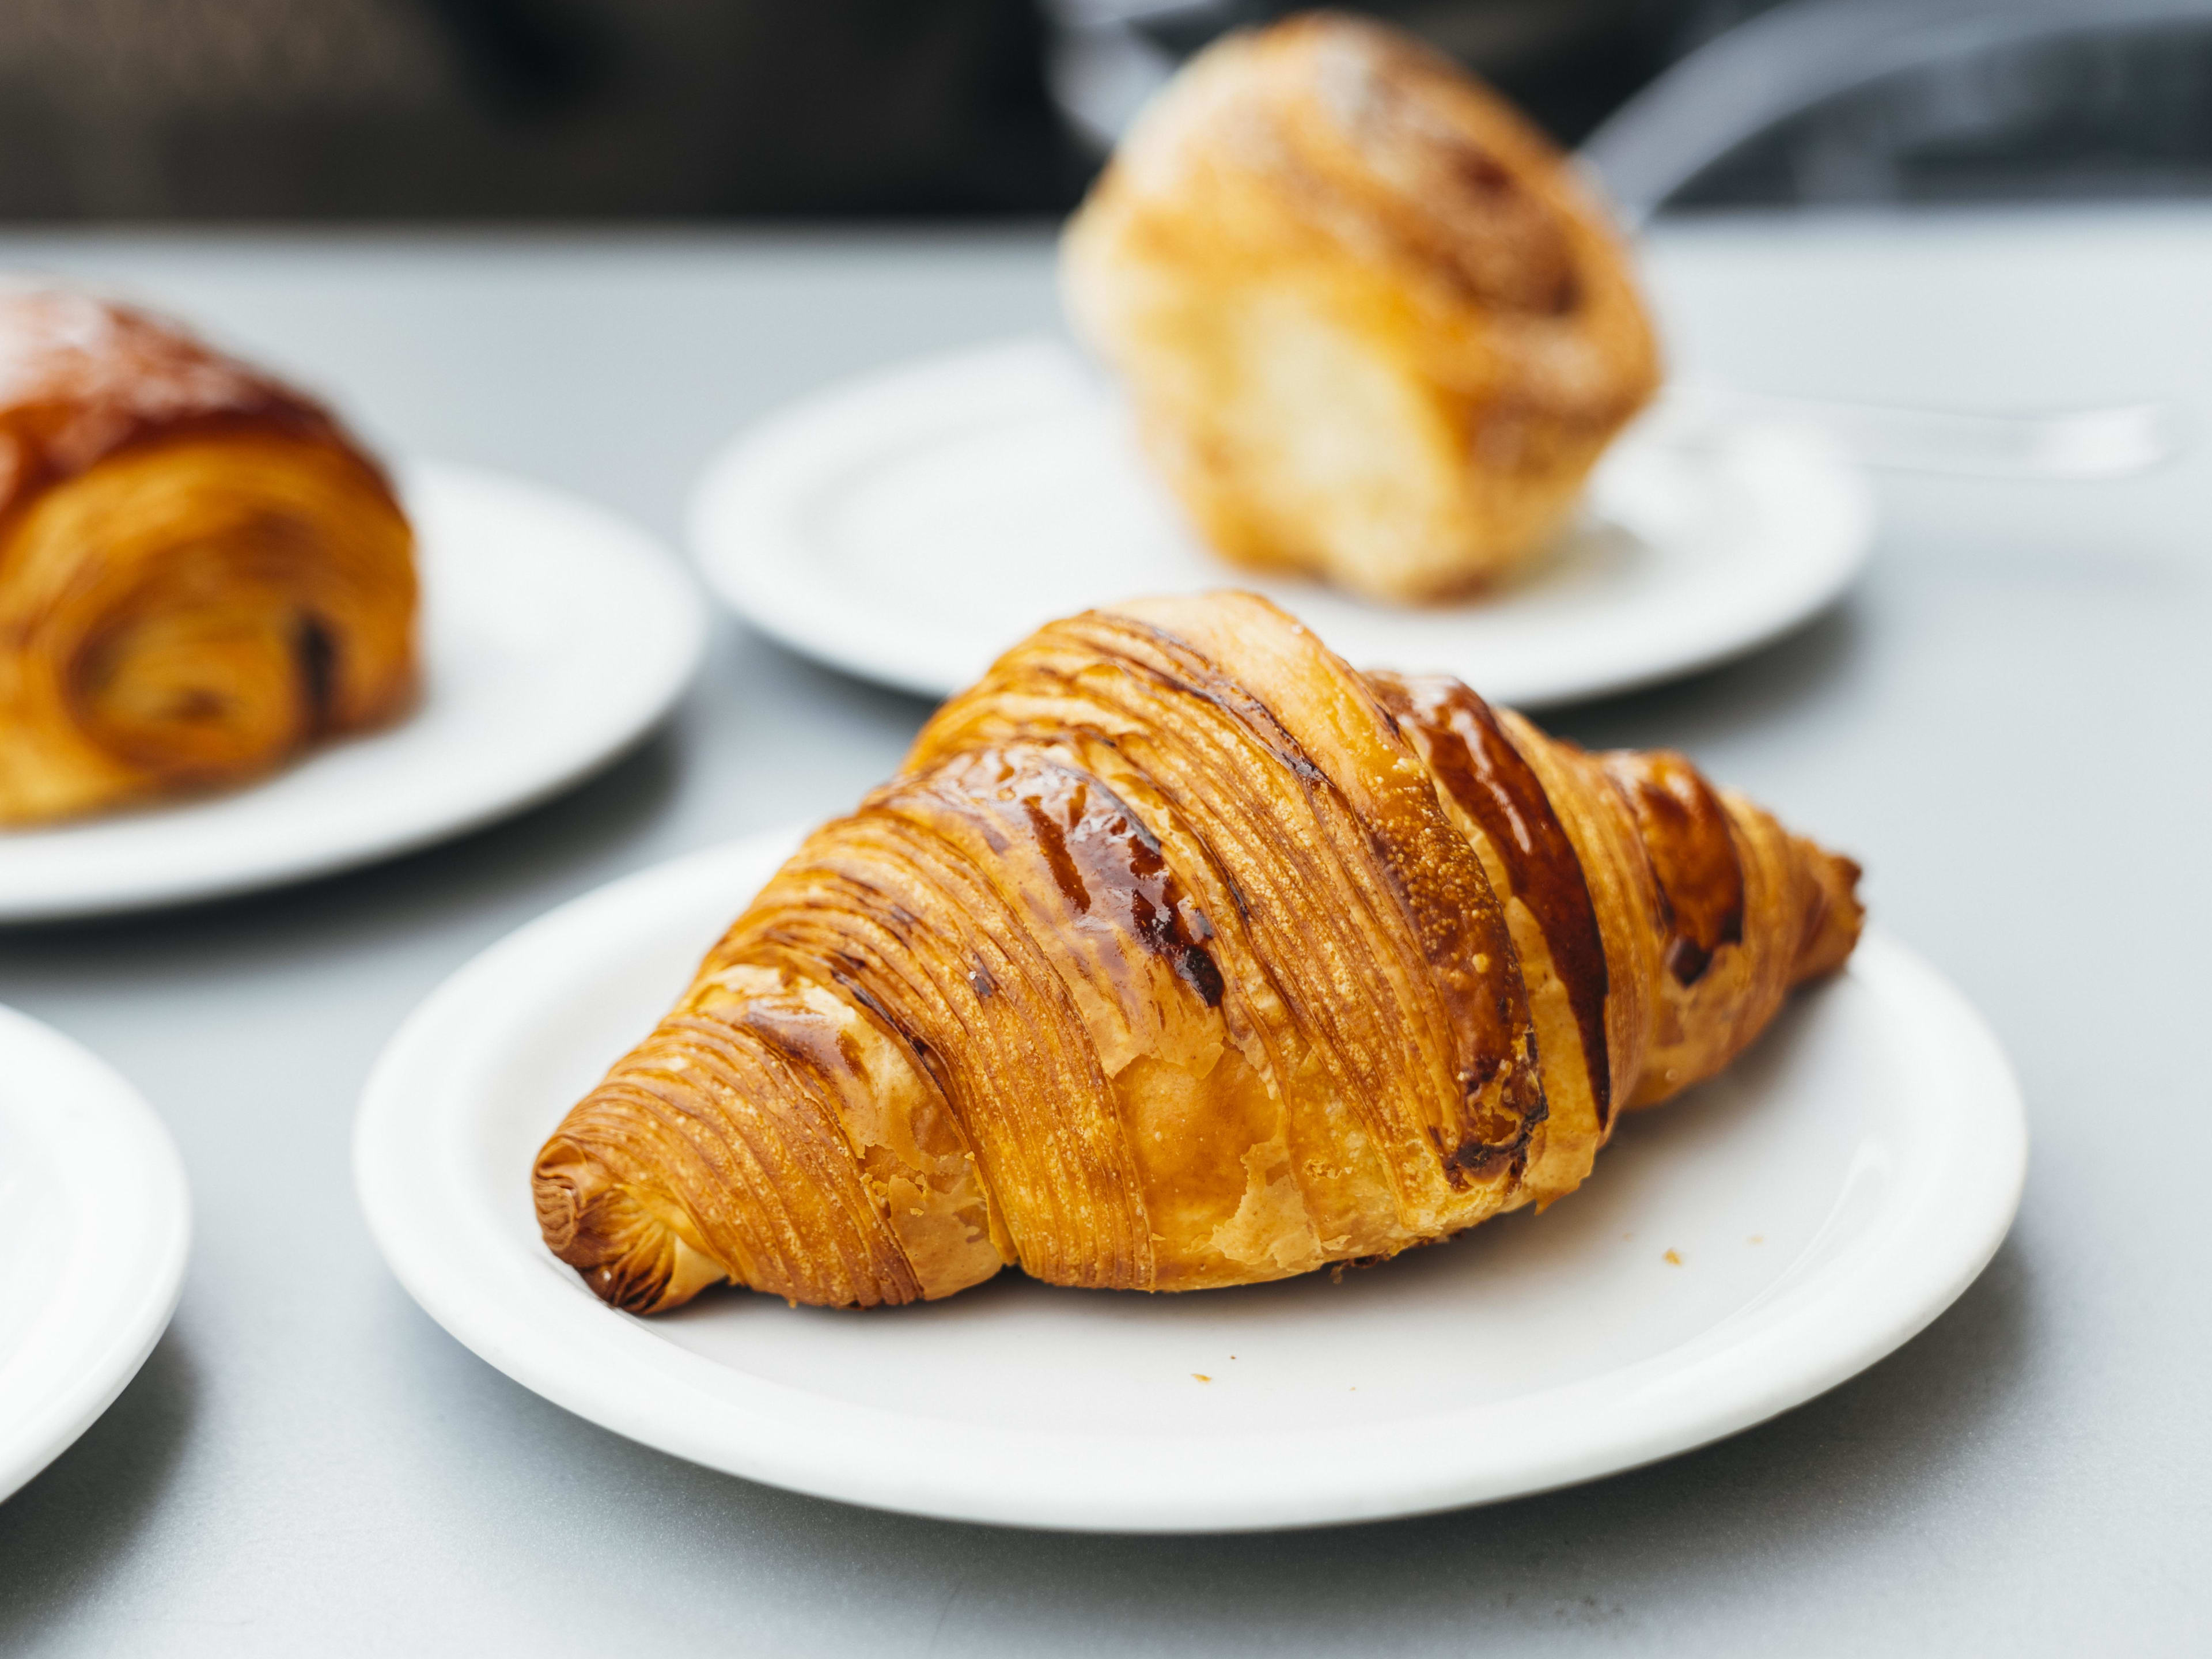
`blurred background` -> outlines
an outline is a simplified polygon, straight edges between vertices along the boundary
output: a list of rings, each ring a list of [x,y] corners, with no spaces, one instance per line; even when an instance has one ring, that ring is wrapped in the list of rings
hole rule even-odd
[[[1260,0],[0,0],[0,217],[20,221],[552,220],[1053,215],[1073,204],[1121,125],[1183,58],[1225,29],[1293,9]],[[1490,77],[1565,143],[1583,143],[1632,209],[2153,196],[2212,189],[2212,0],[1412,0],[1373,7]]]

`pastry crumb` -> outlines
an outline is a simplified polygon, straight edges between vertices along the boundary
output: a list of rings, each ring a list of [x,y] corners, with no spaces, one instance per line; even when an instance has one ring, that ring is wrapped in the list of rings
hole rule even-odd
[[[1747,1240],[1748,1243],[1754,1245],[1763,1244],[1765,1241],[1763,1234],[1750,1235]]]
[[[1191,1376],[1196,1380],[1201,1382],[1209,1382],[1212,1380],[1211,1376],[1206,1374],[1199,1373],[1192,1373]]]
[[[1671,1265],[1682,1266],[1682,1258],[1675,1249],[1670,1248],[1663,1254],[1663,1260]]]

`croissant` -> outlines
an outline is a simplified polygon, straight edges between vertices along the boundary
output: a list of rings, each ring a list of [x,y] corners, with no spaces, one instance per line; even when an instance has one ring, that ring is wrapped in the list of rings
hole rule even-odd
[[[270,771],[319,738],[376,725],[402,712],[414,691],[416,589],[411,531],[381,471],[319,405],[149,316],[82,295],[23,291],[0,295],[0,826],[68,817],[176,793],[239,783]]]
[[[641,1312],[667,1309],[725,1279],[812,1304],[866,1305],[946,1297],[1012,1264],[1054,1284],[1168,1291],[1255,1283],[1400,1251],[1575,1188],[1625,1109],[1650,1104],[1717,1071],[1752,1040],[1796,983],[1841,965],[1858,936],[1857,872],[1666,752],[1589,755],[1445,678],[1357,673],[1267,600],[1229,593],[1144,601],[1047,625],[930,720],[900,776],[807,840],[713,950],[675,1008],[561,1123],[534,1164],[535,1207],[547,1244],[610,1304]]]
[[[1208,542],[1238,564],[1305,571],[1371,598],[1409,602],[1446,597],[1495,580],[1524,560],[1560,526],[1599,453],[1657,386],[1658,353],[1622,248],[1597,204],[1552,144],[1502,100],[1412,39],[1373,22],[1319,13],[1225,39],[1196,57],[1128,132],[1063,239],[1062,283],[1076,331],[1127,380],[1146,448]]]

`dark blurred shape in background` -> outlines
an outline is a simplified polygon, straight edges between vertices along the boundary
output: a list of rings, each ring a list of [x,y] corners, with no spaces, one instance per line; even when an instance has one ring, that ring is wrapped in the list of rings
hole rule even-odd
[[[17,219],[452,219],[1054,213],[1073,204],[1115,131],[1180,61],[1223,30],[1295,9],[1265,0],[0,0],[0,216]],[[1868,40],[1925,33],[1926,52],[1893,52],[1875,73],[1759,118],[1659,192],[1687,207],[2196,193],[2212,189],[2212,0],[1929,0],[1922,8],[1886,0],[1400,0],[1364,7],[1420,33],[1490,78],[1565,143],[1579,143],[1675,64],[1674,106],[1704,108],[1699,47],[1766,29],[1779,51],[1856,15]],[[2043,22],[2026,33],[2002,20],[2030,13]]]
[[[1071,199],[1088,165],[1051,102],[1043,78],[1046,28],[1030,0],[0,0],[0,214],[19,218],[354,218],[1032,211]]]

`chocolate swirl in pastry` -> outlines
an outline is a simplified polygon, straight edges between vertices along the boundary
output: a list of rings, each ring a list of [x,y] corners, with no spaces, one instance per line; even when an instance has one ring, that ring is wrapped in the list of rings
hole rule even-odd
[[[1668,754],[1589,756],[1447,679],[1355,673],[1296,621],[1253,595],[1145,600],[1048,625],[928,722],[900,776],[808,840],[713,950],[672,1013],[560,1124],[534,1166],[536,1207],[547,1243],[610,1303],[647,1312],[726,1279],[810,1304],[862,1305],[947,1296],[1012,1264],[1060,1285],[1176,1291],[1267,1280],[1429,1242],[1578,1185],[1620,1115],[1716,1072],[1754,1037],[1795,984],[1840,965],[1857,938],[1856,872]]]
[[[1317,13],[1225,40],[1200,55],[1140,117],[1066,232],[1062,255],[1065,292],[1077,331],[1126,379],[1149,452],[1213,547],[1240,564],[1305,570],[1369,597],[1418,601],[1465,591],[1507,572],[1556,532],[1604,446],[1656,387],[1658,354],[1621,246],[1565,157],[1508,106],[1423,46],[1376,23]]]
[[[0,293],[0,825],[47,821],[251,780],[279,766],[319,738],[386,722],[404,708],[415,689],[413,536],[383,473],[323,409],[150,316],[72,293]]]

